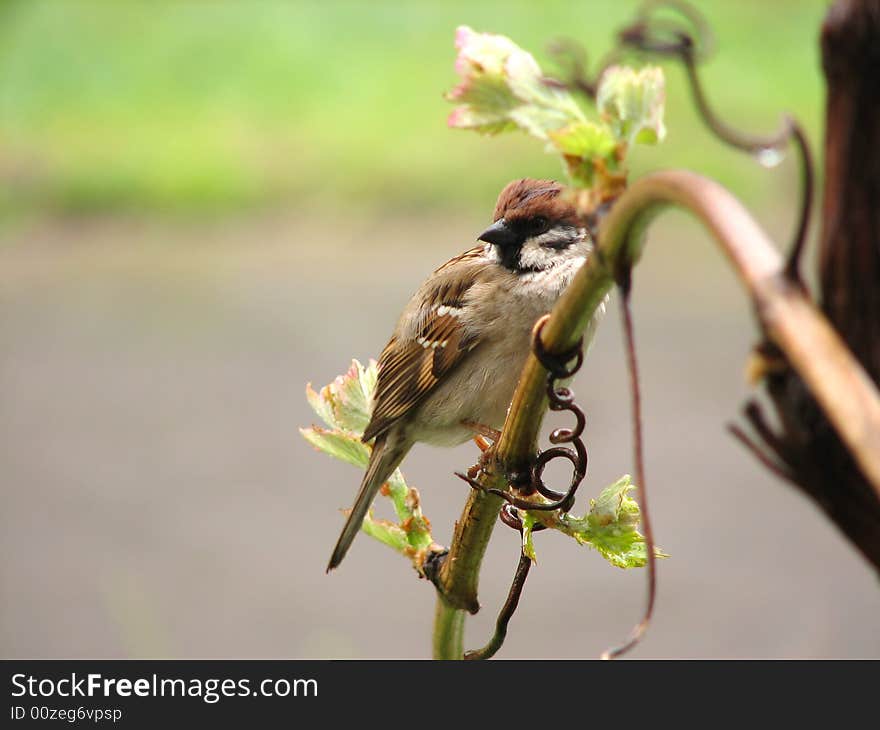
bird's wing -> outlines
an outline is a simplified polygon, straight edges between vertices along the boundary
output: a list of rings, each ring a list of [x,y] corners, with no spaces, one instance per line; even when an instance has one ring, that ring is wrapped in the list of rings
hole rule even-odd
[[[434,272],[417,296],[423,303],[415,314],[417,325],[413,334],[397,332],[385,347],[378,360],[378,376],[371,419],[363,435],[363,440],[367,441],[386,432],[392,425],[424,400],[445,375],[451,372],[479,343],[479,334],[467,328],[460,318],[462,304],[470,287],[480,279],[479,275],[486,265],[482,247],[476,247],[449,261]]]

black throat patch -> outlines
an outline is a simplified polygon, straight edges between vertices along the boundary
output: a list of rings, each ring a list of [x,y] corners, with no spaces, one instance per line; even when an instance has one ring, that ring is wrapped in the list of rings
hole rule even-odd
[[[522,270],[520,266],[520,255],[524,241],[522,241],[516,244],[502,247],[495,246],[498,255],[502,266],[515,273],[520,273]]]

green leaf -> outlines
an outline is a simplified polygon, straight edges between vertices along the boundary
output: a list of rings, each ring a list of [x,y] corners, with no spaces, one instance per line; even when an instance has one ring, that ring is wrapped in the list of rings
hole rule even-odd
[[[556,109],[550,109],[530,104],[524,104],[510,111],[509,118],[522,130],[539,139],[545,140],[555,130],[569,123],[571,118],[564,112]]]
[[[407,501],[407,497],[409,489],[406,484],[402,474],[397,468],[387,482],[387,493],[392,502],[398,520],[402,522],[410,518],[412,514]]]
[[[401,518],[401,524],[407,533],[409,544],[417,549],[427,548],[433,544],[433,540],[430,529],[430,522],[422,515],[419,492],[414,488],[410,488],[406,490],[405,505],[407,517]]]
[[[314,391],[309,383],[306,389],[306,396],[314,411],[328,426],[361,435],[365,429],[370,418],[372,393],[375,387],[377,366],[375,361],[371,360],[365,369],[358,360],[354,360],[346,373],[335,378],[333,382],[321,389],[319,393]]]
[[[616,482],[602,490],[597,498],[591,501],[591,508],[589,514],[590,523],[595,527],[604,527],[614,524],[619,525],[623,523],[630,524],[637,524],[639,519],[639,509],[635,500],[628,496],[628,492],[635,488],[629,475],[624,475]]]
[[[602,170],[616,169],[618,144],[610,128],[606,124],[587,121],[579,121],[549,133],[551,143],[563,156],[568,166],[569,172],[573,179],[585,187],[591,187],[594,182],[597,165],[601,160]]]
[[[597,93],[597,105],[600,113],[610,125],[616,138],[630,145],[634,143],[655,144],[664,138],[666,132],[663,120],[665,99],[665,82],[662,68],[650,66],[637,70],[628,67],[612,66],[603,73]]]
[[[405,531],[400,526],[388,521],[375,519],[370,515],[366,516],[362,525],[362,531],[366,534],[374,538],[387,545],[399,553],[406,553],[409,546],[409,542]]]
[[[336,421],[332,406],[321,394],[317,392],[312,388],[311,383],[307,383],[306,392],[307,401],[318,416],[326,424],[331,427],[336,427]]]
[[[586,190],[588,194],[579,198],[579,205],[586,212],[594,211],[599,205],[618,196],[625,187],[627,171],[624,162],[627,151],[635,143],[654,144],[663,138],[664,79],[661,69],[652,66],[638,70],[625,67],[611,67],[602,75],[597,96],[600,119],[590,121],[565,87],[546,78],[534,57],[505,36],[478,32],[461,25],[456,32],[456,70],[462,80],[445,97],[457,105],[448,118],[449,127],[471,129],[484,134],[495,134],[518,129],[538,139],[549,142],[546,149],[561,156],[567,173],[575,186]]]
[[[338,430],[330,430],[315,426],[308,428],[300,428],[300,432],[306,440],[319,450],[331,456],[361,468],[366,468],[369,460],[370,448],[360,440],[360,437],[354,434]]]
[[[614,152],[616,145],[615,139],[610,129],[605,125],[587,121],[570,124],[550,134],[550,138],[557,149],[565,155],[572,155],[588,159],[596,157],[608,157]]]
[[[448,117],[448,126],[471,129],[487,134],[494,134],[519,128],[540,139],[547,139],[547,133],[573,121],[584,119],[582,112],[568,91],[548,84],[535,58],[505,36],[476,32],[466,26],[457,28],[456,43],[458,54],[455,67],[462,79],[445,97],[458,105]]]
[[[596,500],[591,500],[591,508],[587,518],[590,529],[590,544],[596,549],[611,563],[621,568],[642,567],[647,564],[647,548],[644,538],[637,530],[640,520],[640,512],[638,504],[628,493],[635,488],[629,475],[624,475],[618,481],[604,489]],[[660,557],[668,557],[664,552],[658,550],[656,554]]]
[[[527,512],[533,519],[572,537],[579,543],[591,546],[613,565],[622,568],[644,567],[647,563],[647,550],[644,537],[637,530],[640,520],[640,512],[637,502],[627,494],[635,488],[629,475],[625,475],[613,484],[605,488],[595,500],[591,500],[591,508],[588,514],[579,518],[573,515],[541,511]],[[665,558],[669,556],[655,546],[655,555],[659,558]]]

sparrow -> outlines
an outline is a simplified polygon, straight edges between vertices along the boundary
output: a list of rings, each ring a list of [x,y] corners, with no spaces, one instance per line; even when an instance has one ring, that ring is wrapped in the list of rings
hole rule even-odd
[[[361,486],[329,562],[327,572],[339,566],[361,526],[375,496],[415,443],[454,447],[478,433],[501,429],[516,385],[530,349],[531,333],[536,321],[549,311],[594,248],[588,229],[563,185],[551,180],[521,179],[507,184],[498,197],[492,224],[476,238],[480,244],[449,260],[431,274],[404,308],[391,338],[380,355],[371,418],[363,434],[363,442],[375,441]]]

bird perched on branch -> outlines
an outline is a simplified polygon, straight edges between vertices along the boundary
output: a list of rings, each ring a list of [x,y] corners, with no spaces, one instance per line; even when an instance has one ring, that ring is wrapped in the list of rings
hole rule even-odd
[[[530,346],[531,331],[537,319],[549,311],[593,248],[585,222],[578,216],[575,202],[562,185],[550,180],[521,179],[505,186],[498,199],[492,224],[477,237],[483,243],[447,261],[425,281],[404,309],[390,340],[380,355],[371,419],[363,434],[364,443],[375,439],[370,460],[358,494],[330,560],[327,572],[340,564],[360,528],[376,494],[416,442],[450,447],[465,442],[477,432],[501,429]]]

